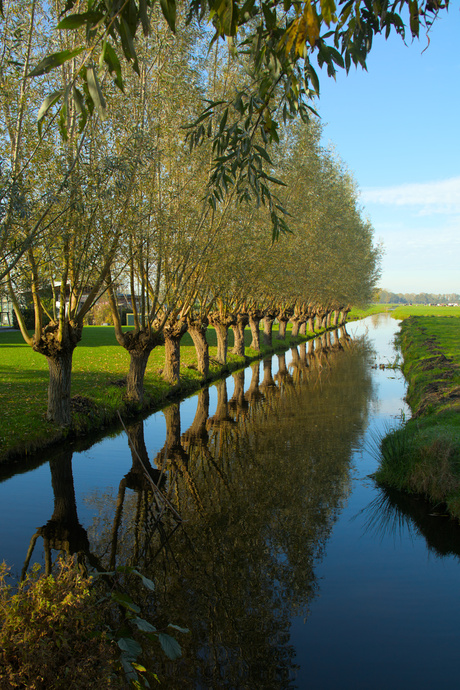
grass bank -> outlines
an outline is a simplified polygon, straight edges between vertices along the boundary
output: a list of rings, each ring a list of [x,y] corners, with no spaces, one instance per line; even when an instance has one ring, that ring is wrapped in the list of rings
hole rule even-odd
[[[375,476],[379,483],[412,493],[423,495],[442,510],[446,509],[454,517],[460,520],[460,318],[410,316],[403,321],[398,339],[404,361],[402,369],[408,383],[407,400],[412,412],[412,418],[403,427],[388,434],[381,443],[381,465]]]
[[[392,305],[384,304],[372,304],[365,308],[361,308],[353,307],[349,313],[347,317],[348,321],[353,321],[363,319],[369,316],[376,314],[389,312],[393,308]]]
[[[46,358],[26,345],[18,331],[0,331],[0,457],[1,464],[59,442],[69,436],[82,437],[118,423],[118,410],[126,418],[159,409],[175,398],[182,398],[200,389],[203,383],[197,369],[195,349],[187,332],[181,342],[181,385],[175,388],[163,380],[161,374],[164,364],[164,347],[156,347],[151,354],[145,376],[145,400],[142,408],[130,405],[125,399],[125,379],[129,366],[129,354],[117,344],[112,327],[87,327],[83,329],[82,340],[74,352],[72,378],[72,429],[63,430],[46,421],[48,370]],[[285,350],[292,344],[306,340],[302,337],[291,339],[289,330],[284,340],[278,340],[275,326],[272,349],[262,346],[260,352],[250,349],[251,336],[248,328],[245,333],[246,345],[246,358],[228,354],[228,365],[224,367],[216,361],[217,345],[214,329],[208,328],[208,340],[210,347],[210,381],[244,366],[249,361],[258,359],[277,350]],[[233,345],[229,336],[229,347]]]

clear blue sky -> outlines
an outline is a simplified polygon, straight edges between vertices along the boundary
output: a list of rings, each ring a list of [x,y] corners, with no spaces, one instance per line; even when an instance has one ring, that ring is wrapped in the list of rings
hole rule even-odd
[[[331,142],[354,176],[361,191],[361,203],[375,230],[376,241],[382,241],[385,248],[380,286],[395,292],[460,293],[460,2],[452,0],[449,11],[441,14],[429,33],[430,44],[424,34],[419,41],[412,42],[409,34],[407,46],[397,36],[386,41],[380,37],[375,42],[368,61],[368,72],[352,69],[349,75],[339,74],[335,81],[320,73],[321,96],[317,107],[325,125],[324,143]]]

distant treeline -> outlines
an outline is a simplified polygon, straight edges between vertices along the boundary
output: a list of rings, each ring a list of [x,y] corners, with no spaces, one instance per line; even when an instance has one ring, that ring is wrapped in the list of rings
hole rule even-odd
[[[460,304],[460,295],[455,293],[441,294],[421,293],[417,294],[411,293],[395,293],[385,290],[381,290],[376,292],[376,302],[387,304],[429,304]]]

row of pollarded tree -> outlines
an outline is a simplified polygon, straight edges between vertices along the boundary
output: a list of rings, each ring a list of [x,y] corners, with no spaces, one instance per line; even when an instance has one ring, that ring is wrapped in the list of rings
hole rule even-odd
[[[185,125],[200,112],[202,95],[216,100],[238,86],[242,68],[222,58],[219,47],[201,58],[199,36],[193,26],[173,37],[160,23],[138,48],[140,78],[126,73],[124,94],[109,86],[105,94],[111,98],[109,117],[101,104],[99,116],[86,119],[78,108],[78,97],[69,100],[67,109],[54,118],[52,100],[40,107],[44,92],[67,93],[73,86],[72,62],[42,77],[42,83],[28,81],[27,72],[50,47],[72,50],[74,37],[54,32],[46,18],[50,6],[42,0],[31,0],[19,8],[12,2],[5,2],[0,102],[2,110],[0,145],[6,183],[1,209],[1,276],[11,299],[23,337],[32,348],[47,358],[50,374],[47,418],[62,427],[71,424],[70,410],[72,355],[81,337],[85,317],[104,292],[110,296],[117,340],[129,352],[128,395],[135,401],[142,400],[143,378],[151,350],[164,341],[168,360],[162,375],[173,384],[178,382],[180,339],[187,328],[196,345],[203,377],[207,375],[206,329],[210,323],[218,332],[218,361],[225,363],[229,325],[235,329],[235,351],[242,353],[242,334],[246,321],[252,328],[254,349],[258,350],[259,324],[263,318],[266,338],[276,317],[282,334],[287,321],[292,318],[294,332],[314,317],[323,320],[369,299],[378,273],[379,249],[373,246],[372,228],[359,211],[354,183],[340,161],[320,146],[320,127],[316,122],[289,124],[279,134],[280,144],[271,162],[263,148],[241,172],[241,186],[223,177],[219,201],[207,195],[208,182],[215,169],[212,153],[206,145],[188,150]],[[122,331],[113,293],[120,285],[133,296],[134,329]],[[270,235],[272,215],[286,208],[292,232],[273,244]],[[269,174],[258,188],[258,198],[249,198],[244,177],[262,166]],[[20,295],[31,293],[34,307],[34,328],[28,330]],[[43,126],[39,140],[36,135],[35,123],[37,116]],[[267,195],[268,186],[278,190],[278,201]]]

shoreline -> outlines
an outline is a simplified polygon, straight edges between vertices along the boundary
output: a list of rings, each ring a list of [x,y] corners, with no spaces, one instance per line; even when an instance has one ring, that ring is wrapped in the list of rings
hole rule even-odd
[[[447,515],[460,521],[460,320],[456,317],[428,317],[412,316],[402,323],[398,341],[403,357],[402,371],[408,384],[406,399],[412,411],[412,418],[400,427],[391,431],[381,440],[380,447],[381,454],[380,465],[374,477],[379,484],[428,499],[435,514]]]

